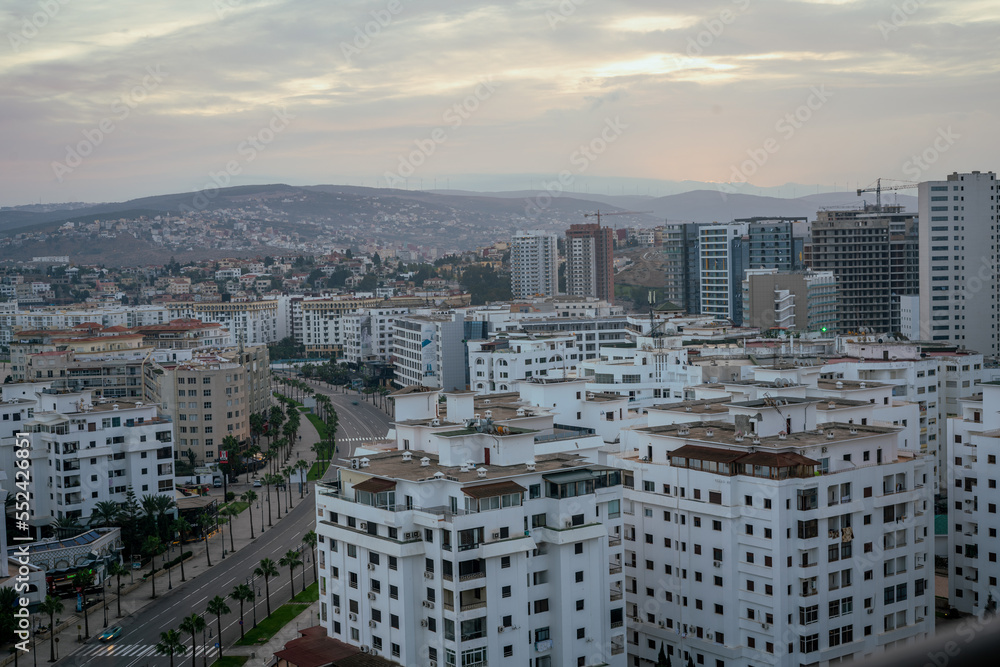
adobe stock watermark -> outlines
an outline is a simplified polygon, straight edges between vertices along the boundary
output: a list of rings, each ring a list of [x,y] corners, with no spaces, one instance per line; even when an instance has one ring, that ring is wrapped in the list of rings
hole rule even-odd
[[[712,45],[724,32],[727,26],[735,22],[738,15],[746,11],[750,5],[750,0],[731,0],[737,9],[735,11],[728,9],[721,10],[717,16],[701,21],[704,28],[693,37],[688,38],[686,52],[689,57],[696,57],[702,55],[705,49]]]
[[[369,12],[373,19],[360,26],[355,26],[352,42],[342,41],[340,45],[340,49],[346,61],[350,64],[353,57],[361,54],[363,50],[372,44],[373,40],[392,24],[397,15],[403,11],[403,5],[401,0],[389,0],[384,9],[373,10]]]
[[[151,92],[155,91],[169,74],[159,65],[146,67],[147,74],[142,78],[141,82],[130,89],[127,94],[118,98],[110,105],[111,115],[104,117],[92,128],[82,131],[83,139],[74,145],[67,145],[65,158],[62,162],[52,161],[51,166],[56,179],[60,182],[82,164],[84,160],[93,153],[118,126],[123,121],[148,97]]]
[[[550,29],[555,30],[556,26],[565,21],[575,13],[578,7],[584,4],[588,0],[559,0],[555,11],[551,10],[547,10],[545,16],[548,22]]]
[[[580,146],[568,156],[570,164],[575,168],[575,172],[568,169],[561,170],[554,180],[543,184],[544,191],[532,198],[525,206],[525,217],[535,220],[552,205],[552,202],[575,183],[575,174],[584,174],[598,158],[605,153],[611,144],[615,143],[628,127],[617,115],[614,119],[606,118],[602,130],[588,142]]]
[[[884,40],[888,42],[890,34],[899,30],[913,17],[926,2],[926,0],[902,0],[904,1],[893,5],[893,9],[888,21],[884,20],[879,20],[876,25],[882,35]]]
[[[437,151],[438,147],[448,141],[448,133],[446,127],[435,127],[426,138],[414,140],[414,149],[407,153],[399,156],[396,171],[385,171],[386,187],[394,188],[405,185],[406,179],[413,175]],[[496,91],[498,83],[487,77],[486,81],[481,81],[471,94],[446,109],[442,115],[442,121],[453,129],[461,127]]]
[[[230,185],[233,177],[243,173],[244,166],[254,161],[258,156],[263,151],[287,128],[289,121],[296,118],[283,107],[275,110],[271,118],[262,128],[237,145],[236,152],[243,160],[229,160],[221,170],[208,172],[209,181],[203,186],[201,191],[196,193],[192,200],[192,206],[180,205],[179,209],[187,214],[204,210],[213,198],[218,196],[220,190]]]
[[[925,172],[929,170],[940,158],[945,153],[962,137],[953,131],[952,126],[946,128],[938,128],[936,136],[929,146],[919,154],[912,155],[902,166],[902,171],[913,180],[919,180]]]
[[[745,184],[767,163],[771,156],[779,152],[782,145],[778,138],[772,137],[766,138],[760,147],[747,149],[747,158],[737,165],[732,165],[729,183],[720,183],[717,187],[724,200],[727,194],[735,194],[737,190],[732,183]],[[783,141],[788,141],[807,123],[812,119],[815,113],[821,109],[834,94],[823,85],[811,87],[805,102],[792,111],[785,114],[775,122],[774,129]]]
[[[60,12],[63,6],[71,0],[40,0],[37,5],[39,9],[29,16],[24,17],[20,23],[20,29],[16,32],[8,32],[8,39],[14,52],[19,52],[21,48],[40,33]]]

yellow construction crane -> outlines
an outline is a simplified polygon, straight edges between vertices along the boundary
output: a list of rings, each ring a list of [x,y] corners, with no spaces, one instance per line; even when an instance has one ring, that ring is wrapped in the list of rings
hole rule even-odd
[[[893,179],[883,179],[889,181],[893,181],[893,185],[882,185],[883,178],[878,178],[874,184],[866,188],[857,190],[857,195],[860,196],[866,192],[875,192],[877,197],[876,202],[876,210],[882,213],[881,198],[882,191],[893,191],[906,189],[910,189],[918,187],[918,183],[906,181],[902,181]]]

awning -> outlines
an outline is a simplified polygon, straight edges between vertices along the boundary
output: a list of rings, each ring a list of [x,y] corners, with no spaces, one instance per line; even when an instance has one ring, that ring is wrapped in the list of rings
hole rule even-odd
[[[744,450],[719,449],[694,445],[685,445],[669,452],[668,457],[678,457],[705,461],[722,462],[729,463],[734,462],[747,454]]]
[[[524,493],[527,489],[512,481],[504,481],[490,484],[486,484],[468,487],[463,487],[462,491],[466,495],[472,498],[478,499],[509,494],[520,493]]]
[[[372,477],[352,487],[356,491],[368,492],[373,494],[396,488],[396,482],[391,480],[376,477]]]

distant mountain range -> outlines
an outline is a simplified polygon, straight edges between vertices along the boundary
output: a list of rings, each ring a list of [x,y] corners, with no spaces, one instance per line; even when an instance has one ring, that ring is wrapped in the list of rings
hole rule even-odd
[[[539,229],[560,232],[575,222],[594,221],[583,217],[585,213],[634,211],[638,213],[609,218],[604,224],[620,227],[652,227],[665,221],[720,222],[756,216],[806,217],[813,220],[821,207],[861,206],[862,199],[848,192],[832,192],[787,198],[705,189],[658,197],[533,191],[479,192],[446,190],[420,191],[333,185],[297,186],[277,184],[227,188],[215,191],[167,194],[119,202],[92,204],[73,203],[23,206],[0,209],[0,237],[16,235],[35,245],[58,242],[61,223],[144,218],[189,213],[193,218],[234,220],[258,228],[269,228],[299,239],[321,238],[351,244],[372,240],[390,244],[403,243],[438,248],[441,253],[467,250],[508,237],[519,229]],[[907,195],[891,196],[888,200],[915,211],[916,197]],[[133,236],[144,244],[147,234],[141,229]],[[866,197],[873,204],[874,194]]]

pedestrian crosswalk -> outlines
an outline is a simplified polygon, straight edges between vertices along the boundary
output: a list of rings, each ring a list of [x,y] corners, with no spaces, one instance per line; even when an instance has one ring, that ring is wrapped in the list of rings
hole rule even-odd
[[[147,657],[156,656],[155,645],[143,644],[119,644],[109,642],[86,647],[77,654],[81,656]],[[207,650],[207,656],[213,656],[218,651],[214,645],[208,645]],[[190,656],[191,650],[189,643],[182,654],[175,654],[175,657]],[[201,656],[205,651],[204,647],[198,646],[195,652],[195,656]]]
[[[366,442],[379,441],[388,440],[384,437],[355,437],[353,438],[338,438],[335,440],[339,443]]]

